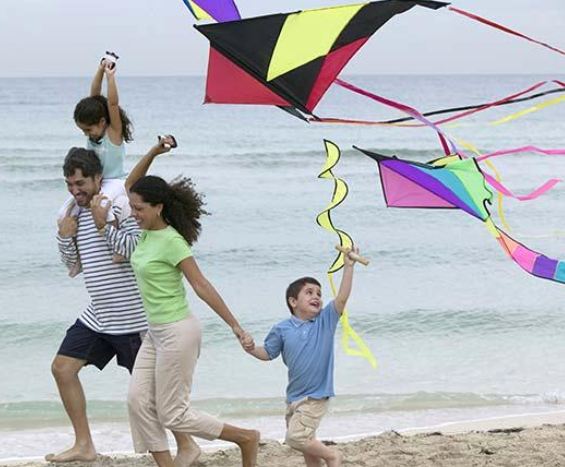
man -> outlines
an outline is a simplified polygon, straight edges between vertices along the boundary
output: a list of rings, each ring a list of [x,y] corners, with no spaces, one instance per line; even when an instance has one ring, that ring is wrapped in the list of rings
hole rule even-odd
[[[63,170],[67,187],[79,208],[79,216],[73,217],[67,215],[60,219],[57,238],[59,251],[64,264],[72,271],[78,267],[82,269],[90,303],[73,325],[69,328],[52,364],[52,371],[64,406],[73,426],[75,437],[74,446],[58,454],[48,454],[45,459],[52,462],[93,461],[96,455],[86,413],[86,400],[78,374],[85,365],[92,364],[102,370],[115,355],[119,366],[123,366],[131,373],[137,352],[141,344],[140,333],[147,329],[145,314],[133,271],[129,262],[112,262],[112,255],[117,254],[129,258],[140,234],[137,224],[131,216],[127,196],[119,196],[110,203],[100,192],[102,173],[102,164],[94,151],[80,148],[72,148],[64,160]],[[107,221],[110,209],[116,219],[112,224]]]

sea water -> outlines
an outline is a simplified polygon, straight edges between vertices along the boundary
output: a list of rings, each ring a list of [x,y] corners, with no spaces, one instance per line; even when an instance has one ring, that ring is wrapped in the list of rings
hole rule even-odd
[[[119,77],[120,101],[135,123],[135,141],[127,146],[127,168],[131,168],[162,133],[173,133],[180,147],[156,160],[150,171],[169,180],[179,175],[189,176],[206,196],[208,215],[194,253],[199,264],[246,329],[260,342],[273,324],[290,316],[283,299],[286,286],[297,277],[310,274],[321,279],[325,301],[332,299],[325,273],[335,256],[336,237],[315,224],[316,215],[328,205],[334,188],[331,181],[316,178],[325,161],[324,138],[342,147],[342,159],[333,172],[349,184],[349,196],[332,214],[335,226],[350,233],[372,264],[356,267],[353,290],[348,306],[351,323],[374,353],[379,365],[375,370],[365,360],[347,356],[336,341],[335,387],[337,396],[319,434],[337,437],[495,416],[563,410],[565,394],[565,286],[528,276],[505,255],[481,222],[460,211],[386,208],[375,162],[353,149],[352,145],[423,162],[442,155],[436,134],[428,128],[411,128],[307,124],[274,107],[203,105],[204,77],[137,78]],[[0,226],[0,446],[0,459],[36,456],[71,445],[72,433],[50,372],[50,364],[67,329],[86,306],[88,300],[82,277],[69,278],[59,258],[55,239],[57,210],[67,196],[61,166],[68,148],[86,144],[71,118],[75,103],[88,92],[89,78],[0,79],[0,199],[3,205]],[[282,438],[286,371],[281,361],[263,363],[246,355],[224,323],[188,290],[191,307],[203,323],[204,342],[192,393],[195,406],[227,421],[261,429],[265,437]],[[345,79],[375,93],[426,110],[491,101],[520,90],[536,82],[564,76],[504,75],[405,76],[350,76]],[[532,102],[491,109],[443,128],[452,138],[471,142],[484,152],[533,144],[545,147],[565,147],[565,105],[556,105],[502,125],[491,125],[494,120],[530,106]],[[129,374],[113,362],[102,372],[88,366],[81,374],[98,451],[131,451],[125,403]],[[561,185],[533,202],[504,201],[504,211],[512,234],[526,245],[551,257],[565,258],[564,191]],[[565,176],[565,158],[525,154],[493,160],[505,184],[518,194],[528,193],[549,178]],[[396,111],[333,86],[316,110],[319,116],[379,119],[403,116]]]

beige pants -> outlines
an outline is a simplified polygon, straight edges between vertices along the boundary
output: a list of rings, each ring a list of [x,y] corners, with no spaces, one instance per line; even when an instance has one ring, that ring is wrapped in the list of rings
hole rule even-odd
[[[287,429],[285,440],[286,444],[295,449],[301,450],[307,441],[315,438],[316,432],[323,417],[327,412],[329,405],[329,399],[318,399],[306,398],[287,405],[286,419]]]
[[[195,410],[191,406],[190,397],[193,374],[200,351],[201,339],[201,326],[194,314],[180,321],[161,325],[150,325],[137,356],[129,386],[128,403],[129,417],[135,451],[139,453],[148,451],[157,452],[169,450],[165,429],[189,434],[208,439],[218,439],[224,424],[213,417]]]

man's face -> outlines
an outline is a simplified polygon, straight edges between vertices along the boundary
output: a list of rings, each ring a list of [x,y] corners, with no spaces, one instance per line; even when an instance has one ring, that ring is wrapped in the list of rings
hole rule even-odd
[[[99,143],[105,133],[106,129],[106,122],[103,117],[98,123],[93,125],[89,125],[78,122],[76,122],[77,125],[89,139],[91,141],[94,143]]]
[[[291,297],[289,300],[289,304],[293,309],[295,316],[301,319],[312,319],[320,313],[322,307],[321,288],[315,284],[307,283],[301,289],[296,299]]]
[[[96,175],[92,177],[84,177],[81,169],[75,169],[75,173],[70,176],[65,178],[66,185],[68,190],[74,198],[77,204],[81,207],[88,207],[93,196],[100,192],[101,175]]]

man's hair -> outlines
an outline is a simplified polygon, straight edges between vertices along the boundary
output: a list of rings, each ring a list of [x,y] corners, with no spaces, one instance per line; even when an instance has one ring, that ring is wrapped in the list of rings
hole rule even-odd
[[[92,177],[102,174],[103,168],[100,160],[95,151],[83,148],[73,147],[69,151],[64,160],[63,169],[64,176],[67,177],[74,175],[76,169],[80,169],[84,177]]]
[[[291,313],[294,314],[293,310],[289,302],[289,298],[297,299],[300,292],[307,284],[312,284],[316,285],[321,288],[321,284],[315,278],[306,276],[307,277],[302,277],[294,281],[287,287],[285,297],[286,295],[286,303]]]

